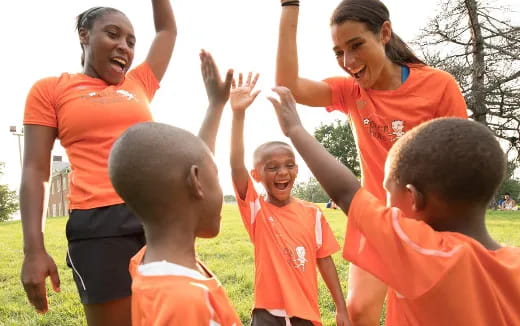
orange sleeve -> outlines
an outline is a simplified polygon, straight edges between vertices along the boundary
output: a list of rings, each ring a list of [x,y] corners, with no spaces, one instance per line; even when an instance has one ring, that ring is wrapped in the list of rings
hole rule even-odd
[[[128,78],[131,78],[140,82],[142,85],[146,95],[150,102],[153,98],[155,93],[159,87],[159,82],[147,62],[143,62],[135,68],[131,70],[128,74]]]
[[[461,92],[458,84],[454,77],[448,73],[443,71],[442,74],[447,81],[443,95],[440,99],[437,108],[436,117],[453,117],[468,118],[467,110],[467,106],[464,98]]]
[[[450,237],[435,231],[428,225],[421,221],[403,217],[402,212],[396,208],[388,208],[380,201],[366,190],[361,188],[353,199],[349,212],[343,257],[377,277],[400,294],[410,299],[415,298],[423,294],[439,281],[442,277],[460,258],[464,250],[464,245]]]
[[[52,127],[56,128],[58,125],[55,104],[55,98],[54,89],[55,91],[58,78],[55,77],[51,77],[40,80],[34,84],[29,92],[26,100],[23,124],[31,124]]]
[[[249,235],[251,241],[254,243],[256,220],[257,215],[260,210],[260,200],[258,195],[250,178],[248,178],[247,191],[244,200],[241,199],[235,187],[235,193],[241,217],[244,225]]]
[[[320,215],[319,221],[316,222],[320,224],[321,236],[322,242],[317,251],[316,256],[318,258],[323,258],[331,255],[339,251],[340,247],[322,211],[318,207],[318,211],[321,213]]]
[[[348,114],[350,104],[350,100],[353,95],[353,83],[352,78],[340,77],[334,77],[323,80],[328,84],[331,89],[332,105],[325,108],[329,112],[336,110],[338,110]]]

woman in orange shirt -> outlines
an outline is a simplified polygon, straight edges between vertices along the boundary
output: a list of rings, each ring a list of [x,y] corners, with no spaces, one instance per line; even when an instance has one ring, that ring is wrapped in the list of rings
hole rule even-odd
[[[67,263],[71,268],[84,308],[88,325],[130,325],[131,280],[128,270],[129,259],[144,245],[144,233],[141,225],[113,189],[108,174],[107,162],[110,149],[117,137],[133,124],[152,119],[149,104],[168,66],[176,39],[176,24],[169,0],[152,0],[153,14],[156,34],[145,61],[129,72],[134,56],[135,34],[129,19],[119,10],[107,7],[94,7],[77,16],[77,29],[82,50],[81,60],[83,72],[74,74],[64,73],[57,77],[45,78],[35,83],[28,95],[24,114],[25,148],[20,195],[24,242],[24,257],[21,279],[30,303],[43,314],[48,308],[45,281],[48,275],[55,291],[59,291],[60,282],[55,262],[45,249],[42,229],[45,219],[45,188],[49,178],[51,149],[57,137],[66,151],[71,164],[69,204],[70,213],[66,231],[68,240]]]
[[[349,115],[359,150],[363,185],[378,198],[385,200],[385,192],[382,186],[384,163],[388,152],[393,143],[411,129],[424,121],[443,116],[467,117],[465,101],[454,78],[448,73],[429,67],[416,57],[406,44],[393,32],[388,10],[380,0],[344,0],[335,9],[331,18],[331,30],[334,53],[339,66],[350,76],[329,78],[323,81],[313,81],[299,76],[296,38],[300,1],[282,0],[276,75],[276,83],[289,88],[299,104],[326,107],[328,111],[339,110]],[[378,325],[386,291],[385,285],[373,276],[352,265],[349,270],[349,285],[347,303],[350,317],[354,325]]]

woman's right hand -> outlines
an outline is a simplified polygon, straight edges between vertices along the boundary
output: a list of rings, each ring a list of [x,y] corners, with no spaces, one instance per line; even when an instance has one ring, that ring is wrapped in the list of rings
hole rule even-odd
[[[57,266],[52,258],[43,248],[37,251],[25,254],[21,274],[21,280],[28,299],[38,312],[43,313],[47,312],[48,308],[48,305],[45,281],[48,276],[50,277],[51,283],[55,292],[60,292],[60,281]]]

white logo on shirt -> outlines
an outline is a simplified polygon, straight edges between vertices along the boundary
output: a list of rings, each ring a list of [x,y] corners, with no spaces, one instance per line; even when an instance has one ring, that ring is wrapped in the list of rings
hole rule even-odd
[[[302,273],[303,272],[305,267],[305,262],[306,264],[307,260],[305,257],[306,253],[305,247],[301,246],[299,246],[295,248],[295,250],[297,257],[294,261],[295,265],[295,268],[301,269]]]

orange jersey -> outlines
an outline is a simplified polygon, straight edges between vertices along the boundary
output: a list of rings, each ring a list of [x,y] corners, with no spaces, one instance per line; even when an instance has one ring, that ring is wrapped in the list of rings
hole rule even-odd
[[[237,200],[242,219],[255,249],[255,290],[254,307],[270,310],[284,311],[289,318],[294,316],[311,321],[316,325],[320,325],[320,314],[318,304],[318,294],[316,264],[316,259],[327,257],[339,250],[339,246],[329,226],[320,209],[312,204],[293,198],[288,205],[281,207],[273,206],[258,195],[249,178],[245,200],[241,200],[237,193]]]
[[[363,186],[383,201],[387,198],[383,188],[384,166],[387,154],[393,143],[411,129],[423,122],[439,117],[451,116],[467,118],[466,105],[457,83],[449,73],[426,66],[416,66],[410,66],[410,74],[406,81],[396,90],[377,90],[361,88],[353,78],[338,77],[325,80],[329,85],[332,93],[332,104],[327,111],[338,110],[349,115],[360,158]]]
[[[71,74],[65,73],[60,76],[43,79],[34,84],[27,97],[23,124],[45,126],[57,128],[58,137],[66,151],[71,164],[70,189],[69,200],[71,209],[88,209],[122,203],[123,201],[114,191],[108,175],[108,157],[113,143],[127,128],[137,123],[152,120],[149,103],[159,86],[157,79],[146,62],[129,72],[119,85],[107,85],[103,80],[90,77],[84,74]]]
[[[520,248],[505,247],[495,251],[488,250],[475,240],[462,234],[454,232],[437,232],[424,222],[404,217],[399,209],[385,207],[384,203],[362,187],[353,199],[349,212],[344,254],[344,258],[377,277],[389,286],[386,325],[393,326],[437,326],[441,325],[504,326],[520,325]]]
[[[144,246],[130,261],[130,273],[132,277],[132,326],[187,325],[206,325],[237,326],[242,324],[223,288],[216,278],[202,263],[198,262],[201,267],[212,276],[209,278],[203,277],[200,273],[175,264],[168,264],[178,268],[178,272],[158,275],[144,275],[138,270],[143,260],[146,249]],[[190,270],[185,272],[182,270]]]

